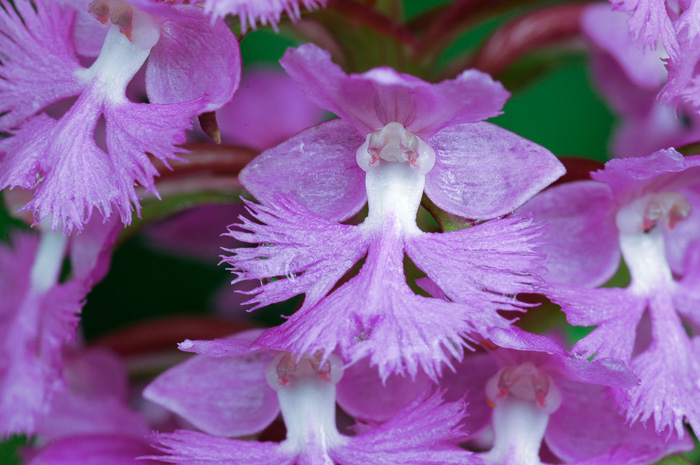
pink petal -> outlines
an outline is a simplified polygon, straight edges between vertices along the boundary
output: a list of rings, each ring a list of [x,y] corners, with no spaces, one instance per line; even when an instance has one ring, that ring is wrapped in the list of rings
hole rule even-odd
[[[69,8],[61,8],[58,4],[44,0],[38,0],[32,4],[26,0],[20,0],[15,3],[19,16],[7,1],[3,0],[0,4],[0,49],[3,55],[2,65],[0,69],[0,130],[5,131],[20,124],[29,117],[47,106],[64,98],[78,95],[85,86],[74,74],[80,67],[72,44],[71,29],[75,12]]]
[[[519,302],[511,296],[523,292],[533,292],[539,280],[536,274],[540,268],[542,256],[534,251],[539,244],[539,237],[543,232],[541,227],[524,218],[512,218],[504,220],[495,220],[473,227],[447,233],[428,233],[406,238],[406,253],[423,272],[442,289],[450,300],[476,306],[484,306],[485,311],[493,309],[518,309]]]
[[[605,283],[613,276],[619,265],[621,258],[619,243],[619,232],[616,225],[617,206],[607,185],[593,181],[578,181],[555,186],[540,193],[516,211],[515,215],[532,215],[533,219],[549,225],[539,250],[546,255],[545,263],[548,271],[545,277],[550,283],[591,287],[596,287]]]
[[[365,421],[382,422],[386,421],[416,398],[419,394],[425,390],[430,378],[420,371],[414,379],[395,375],[389,376],[383,383],[376,368],[369,365],[368,360],[363,359],[345,369],[341,380],[337,386],[337,402],[348,414],[357,419]]]
[[[205,97],[206,106],[200,111],[213,111],[231,100],[240,80],[241,66],[240,50],[235,37],[226,24],[220,20],[213,21],[199,7],[187,5],[172,7],[178,11],[178,17],[162,21],[160,39],[151,52],[146,70],[146,89],[150,102],[159,104],[192,101]]]
[[[445,398],[448,402],[463,399],[467,402],[467,410],[469,415],[463,422],[472,436],[476,436],[491,423],[493,409],[488,403],[485,386],[488,380],[497,373],[498,369],[496,362],[490,354],[479,353],[466,355],[463,361],[455,365],[455,372],[447,371],[440,380],[440,386],[446,389]]]
[[[154,452],[145,440],[119,435],[84,435],[62,439],[53,443],[43,450],[31,461],[28,465],[74,465],[78,463],[82,465],[156,465],[161,462],[138,459],[142,456]]]
[[[33,294],[26,281],[23,287],[13,289],[13,293],[24,293],[21,306],[13,308],[4,308],[4,301],[0,303],[0,312],[6,320],[0,330],[3,345],[0,349],[0,434],[33,433],[37,426],[37,420],[49,413],[53,396],[62,388],[61,375],[62,368],[61,353],[63,346],[74,338],[78,319],[76,315],[80,312],[85,293],[80,282],[73,282],[55,287],[40,296]]]
[[[245,303],[256,305],[252,308],[264,307],[270,303],[283,301],[301,293],[305,294],[304,309],[315,305],[366,252],[367,242],[357,227],[335,223],[315,215],[296,205],[279,198],[276,203],[269,207],[247,203],[255,222],[241,216],[244,224],[236,225],[228,234],[239,241],[261,245],[254,248],[242,248],[230,250],[234,255],[224,259],[238,275],[234,283],[246,280],[261,280],[274,277],[288,277],[266,283],[248,293],[255,296]]]
[[[622,68],[630,81],[636,86],[656,92],[665,83],[667,75],[659,54],[644,48],[643,44],[634,40],[626,29],[625,24],[629,16],[621,12],[612,11],[608,5],[600,3],[587,6],[581,18],[581,24],[587,38],[601,50],[611,55]]]
[[[281,21],[283,13],[287,13],[293,21],[300,19],[300,4],[309,10],[325,6],[327,0],[205,0],[205,10],[211,12],[214,16],[221,17],[228,15],[239,16],[242,32],[245,33],[249,27],[256,30],[258,22],[264,25],[269,25],[277,32],[277,24]]]
[[[350,218],[366,203],[366,194],[364,182],[365,174],[357,164],[355,152],[364,141],[349,124],[341,120],[334,120],[304,131],[276,147],[262,153],[242,171],[239,178],[246,189],[261,203],[276,203],[280,196],[290,197],[313,213],[334,221],[340,221]]]
[[[162,456],[149,456],[155,460],[182,465],[215,465],[225,463],[231,465],[290,465],[296,462],[296,453],[284,450],[278,443],[270,442],[246,441],[217,437],[193,431],[179,430],[170,434],[162,434],[155,436],[155,447],[166,454]]]
[[[144,397],[178,414],[199,429],[208,433],[220,436],[243,436],[258,433],[267,427],[279,415],[279,406],[276,393],[265,381],[265,369],[274,356],[274,352],[260,351],[255,353],[236,357],[211,358],[205,355],[198,355],[168,370],[155,379],[144,391]]]
[[[462,465],[481,464],[480,460],[470,452],[450,444],[464,438],[466,432],[462,430],[461,420],[465,415],[465,406],[463,402],[445,403],[439,393],[429,396],[424,393],[382,425],[366,433],[354,437],[345,445],[333,448],[329,453],[335,462],[344,465],[361,465],[370,463],[420,465],[429,465],[458,464]]]
[[[659,437],[652,429],[639,424],[631,427],[625,423],[625,418],[617,414],[608,394],[598,386],[558,380],[557,385],[561,392],[563,399],[561,407],[551,416],[545,439],[546,443],[555,454],[566,461],[577,461],[604,454],[615,449],[625,449],[629,460],[641,456],[646,458],[645,463],[654,463],[665,455],[682,452],[692,449],[692,441],[687,439],[668,438],[664,435]],[[628,463],[618,454],[618,461],[610,464]]]
[[[636,337],[636,330],[646,306],[647,298],[636,296],[625,289],[613,288],[592,289],[570,288],[560,286],[549,293],[549,297],[556,303],[562,306],[562,310],[566,313],[569,323],[579,326],[599,325],[593,332],[578,342],[574,347],[574,352],[583,357],[589,357],[595,354],[601,357],[618,358],[627,362],[631,359]]]
[[[76,10],[72,31],[72,37],[77,53],[82,56],[89,57],[98,57],[108,30],[108,27],[102,25],[88,10],[89,5],[94,0],[52,0],[65,8],[72,8]]]
[[[393,231],[394,225],[388,224],[382,232],[373,237],[366,261],[359,274],[313,306],[300,309],[283,325],[266,331],[256,342],[262,346],[299,353],[312,353],[319,349],[327,355],[338,348],[344,357],[354,362],[370,356],[370,365],[377,365],[381,378],[386,379],[391,373],[417,375],[420,367],[430,377],[436,380],[442,369],[442,362],[449,363],[452,357],[461,358],[466,340],[471,334],[487,334],[492,327],[507,327],[509,323],[495,312],[484,312],[482,305],[472,306],[415,295],[407,285],[403,269],[403,240]]]
[[[309,101],[290,77],[280,70],[273,68],[257,68],[246,71],[243,75],[240,87],[231,103],[217,111],[217,120],[223,141],[252,148],[259,151],[274,147],[303,130],[319,123],[324,115],[324,111]]]
[[[489,219],[509,213],[564,174],[565,169],[552,153],[542,147],[494,125],[486,123],[451,126],[439,132],[429,139],[429,143],[436,152],[435,167],[427,174],[425,191],[429,198],[439,207],[453,214],[474,219]]]
[[[674,56],[679,52],[678,48],[679,46],[673,24],[667,10],[666,0],[611,0],[614,10],[631,12],[632,14],[628,21],[629,30],[633,37],[638,41],[649,47],[656,47],[659,39],[661,39],[665,48],[669,55]]]
[[[74,106],[57,122],[41,114],[26,124],[10,138],[0,142],[0,152],[7,153],[0,162],[4,174],[0,175],[0,186],[35,188],[35,197],[22,209],[34,211],[38,221],[52,214],[52,229],[62,222],[64,232],[82,228],[90,219],[93,209],[97,208],[106,219],[111,215],[112,207],[116,206],[125,225],[130,223],[133,208],[140,209],[135,186],[136,181],[153,192],[153,179],[157,172],[149,158],[149,154],[162,161],[175,158],[176,144],[184,142],[184,130],[191,125],[191,118],[201,111],[203,102],[169,105],[137,104],[126,101],[116,104],[101,102],[100,98],[89,91],[82,94]],[[98,148],[92,136],[99,117],[103,114],[106,121],[107,141],[107,153]],[[45,177],[36,188],[36,176]]]
[[[377,130],[392,122],[397,122],[425,139],[446,127],[463,123],[473,123],[498,115],[509,94],[501,84],[494,81],[487,74],[474,70],[465,71],[455,79],[431,84],[410,75],[399,73],[389,68],[377,68],[364,73],[347,75],[336,65],[331,62],[329,53],[313,44],[307,44],[288,50],[281,61],[282,66],[302,88],[310,100],[353,124],[362,136]]]
[[[685,157],[672,148],[671,149],[661,150],[644,158],[635,158],[615,159],[608,162],[603,170],[597,171],[591,174],[592,179],[608,184],[616,201],[621,204],[625,204],[631,200],[650,192],[660,192],[681,189],[698,183],[700,176],[700,156],[691,156]]]
[[[652,321],[652,341],[648,348],[632,360],[631,367],[640,378],[641,384],[626,392],[620,391],[617,396],[618,404],[627,411],[627,420],[645,422],[653,415],[655,429],[657,433],[665,432],[669,435],[674,429],[681,438],[684,434],[684,419],[695,429],[700,428],[700,388],[695,381],[700,375],[700,337],[689,338],[677,314],[669,293],[660,288],[650,299],[649,308]]]

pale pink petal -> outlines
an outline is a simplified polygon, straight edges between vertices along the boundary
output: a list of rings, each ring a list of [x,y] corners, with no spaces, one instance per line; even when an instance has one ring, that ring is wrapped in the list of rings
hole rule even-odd
[[[288,50],[281,61],[282,66],[302,88],[311,101],[350,122],[363,136],[379,129],[391,122],[397,122],[426,140],[445,127],[465,123],[473,123],[498,115],[509,94],[500,83],[495,82],[487,74],[474,70],[465,71],[456,78],[436,84],[428,83],[410,75],[399,73],[390,68],[376,68],[361,74],[346,75],[339,66],[332,63],[328,52],[312,44],[307,44]]]
[[[43,418],[38,426],[37,433],[44,441],[53,441],[59,438],[87,434],[111,434],[143,438],[149,431],[145,417],[128,406],[127,399],[129,386],[126,368],[122,360],[110,351],[97,348],[64,351],[64,376],[66,380],[66,388],[53,397],[50,414]]]
[[[653,416],[655,432],[669,434],[674,430],[682,437],[684,433],[684,420],[688,422],[694,430],[700,428],[700,386],[695,382],[700,375],[700,338],[689,338],[674,308],[671,295],[663,289],[659,289],[649,300],[649,309],[652,320],[652,341],[648,348],[632,360],[631,367],[640,378],[641,384],[627,391],[618,391],[616,398],[619,405],[626,410],[628,421],[645,422]]]
[[[654,463],[665,455],[683,452],[693,448],[690,438],[683,439],[669,438],[665,435],[659,436],[651,429],[638,424],[631,427],[626,424],[624,417],[618,414],[609,396],[600,386],[571,382],[560,378],[556,383],[562,394],[562,405],[551,417],[545,437],[546,444],[557,456],[567,461],[577,461],[604,454],[617,449],[626,449],[631,458],[641,456],[647,461],[640,463]],[[639,463],[634,461],[606,462],[592,462],[617,464],[622,463]]]
[[[622,69],[629,80],[637,87],[657,92],[661,86],[665,83],[667,75],[659,54],[645,48],[643,44],[633,39],[625,26],[629,16],[621,12],[611,10],[609,6],[602,3],[595,3],[586,8],[581,17],[581,25],[586,36],[597,48],[613,57]]]
[[[207,355],[197,355],[163,373],[147,386],[143,393],[144,397],[178,414],[199,429],[213,435],[224,436],[243,436],[258,433],[267,427],[279,414],[279,406],[276,392],[266,383],[265,370],[276,354],[270,351],[258,351],[252,353],[214,358]]]
[[[553,154],[544,148],[510,132],[488,123],[454,125],[442,130],[429,139],[429,143],[436,152],[435,167],[427,174],[425,191],[429,198],[442,209],[460,216],[475,219],[490,219],[509,213],[564,174],[565,169]]]
[[[518,309],[520,303],[511,296],[519,293],[534,292],[540,282],[537,273],[542,271],[541,266],[542,256],[535,252],[543,232],[542,227],[525,218],[511,218],[503,220],[495,220],[473,227],[451,232],[421,234],[406,239],[406,252],[416,265],[420,269],[443,290],[449,299],[475,306],[484,306],[484,312],[490,308],[509,309]]]
[[[296,20],[300,18],[300,8],[302,4],[306,9],[311,10],[325,6],[328,0],[205,0],[204,6],[205,10],[209,11],[215,16],[222,17],[228,15],[239,16],[242,31],[245,33],[248,27],[256,29],[258,23],[265,25],[270,25],[273,29],[277,30],[277,25],[281,20],[282,14],[286,13],[292,20]]]
[[[73,8],[76,12],[74,19],[72,30],[72,38],[77,53],[82,56],[87,57],[98,57],[108,30],[107,26],[100,23],[89,11],[89,5],[94,0],[52,0],[65,8]]]
[[[425,390],[430,378],[420,371],[414,380],[398,375],[390,375],[383,383],[376,367],[369,366],[369,360],[363,359],[345,369],[341,380],[337,386],[337,402],[346,412],[354,418],[365,421],[382,422],[386,421],[416,398],[419,394]]]
[[[673,23],[669,15],[667,8],[666,0],[611,0],[614,9],[620,11],[633,13],[628,20],[628,24],[630,32],[635,39],[646,46],[654,48],[660,45],[658,43],[660,39],[665,49],[671,56],[675,56],[679,51],[679,46]]]
[[[0,4],[0,47],[3,57],[0,69],[0,130],[5,131],[22,123],[29,117],[47,106],[64,98],[78,95],[85,86],[74,74],[80,68],[73,46],[71,35],[71,27],[75,11],[70,8],[61,8],[57,3],[44,0],[38,0],[32,4],[27,0],[20,0],[15,3],[19,16],[10,3],[4,0]]]
[[[608,184],[613,194],[614,199],[620,204],[624,204],[647,193],[681,189],[698,183],[700,176],[700,156],[691,156],[685,157],[672,148],[656,152],[646,157],[636,158],[613,159],[607,163],[604,170],[597,171],[591,174],[592,179]]]
[[[248,203],[254,221],[241,216],[243,222],[230,230],[229,235],[240,241],[261,245],[254,248],[241,248],[230,250],[234,255],[224,259],[238,275],[234,283],[247,280],[260,280],[276,277],[287,277],[266,283],[247,293],[254,296],[246,304],[255,304],[255,309],[272,303],[283,301],[301,293],[305,294],[304,309],[314,305],[329,292],[338,281],[366,253],[367,243],[357,227],[335,223],[313,214],[294,204],[289,204],[280,198],[270,207]]]
[[[325,112],[307,99],[297,85],[283,71],[273,68],[254,68],[243,73],[240,87],[231,103],[217,111],[217,120],[223,142],[241,145],[261,151],[278,145],[299,132],[320,123]]]
[[[275,203],[280,196],[293,198],[311,212],[334,221],[342,221],[354,215],[366,203],[365,174],[358,165],[356,159],[356,151],[364,142],[351,125],[341,120],[334,120],[304,131],[276,147],[262,153],[241,172],[240,179],[245,188],[261,203]]]
[[[464,401],[445,403],[440,394],[434,394],[429,396],[424,393],[387,421],[375,429],[350,439],[347,444],[332,448],[329,455],[338,463],[343,465],[390,464],[425,465],[474,465],[483,463],[473,453],[452,445],[451,442],[457,442],[466,436],[461,421],[466,414]]]
[[[53,396],[62,388],[61,373],[62,369],[61,352],[64,345],[74,338],[78,319],[76,315],[80,312],[85,293],[80,282],[74,282],[54,287],[40,297],[33,293],[25,281],[24,286],[12,291],[24,295],[21,306],[4,309],[4,302],[0,302],[0,315],[3,323],[0,332],[2,340],[0,363],[0,434],[31,433],[35,431],[38,419],[49,413]]]
[[[493,327],[508,328],[508,322],[494,311],[484,311],[482,304],[474,306],[415,295],[406,283],[403,267],[403,241],[395,235],[392,225],[386,225],[385,230],[373,237],[366,261],[359,274],[313,306],[299,310],[283,325],[268,330],[255,342],[262,346],[299,353],[312,353],[321,349],[327,356],[337,348],[345,358],[354,361],[370,356],[370,364],[377,366],[383,380],[393,373],[417,376],[420,367],[429,377],[436,379],[442,371],[442,363],[449,363],[453,357],[460,359],[468,339],[477,334],[485,335]]]
[[[593,287],[604,284],[613,276],[619,265],[621,258],[619,243],[619,233],[615,220],[617,206],[607,185],[593,181],[576,181],[555,186],[540,193],[516,211],[515,215],[532,215],[533,219],[548,225],[541,245],[538,250],[544,254],[547,271],[545,278],[549,283]]]
[[[178,103],[197,100],[203,98],[207,105],[200,111],[212,111],[219,108],[230,100],[238,86],[241,70],[240,50],[236,38],[223,21],[219,20],[212,21],[199,7],[186,5],[175,7],[179,16],[161,22],[161,31],[159,41],[152,49],[146,69],[146,90],[151,103]]]
[[[162,456],[149,456],[154,460],[181,465],[218,465],[224,463],[228,465],[290,465],[296,462],[297,454],[293,451],[285,451],[278,443],[270,442],[244,441],[212,436],[194,431],[179,430],[170,434],[159,434],[154,437],[154,447],[166,454]]]
[[[489,405],[485,387],[488,380],[498,372],[498,366],[495,360],[490,354],[483,353],[469,354],[464,357],[463,361],[455,365],[455,371],[445,371],[439,383],[442,389],[446,389],[445,398],[449,402],[464,399],[467,403],[467,410],[469,415],[463,422],[473,437],[477,435],[487,427],[491,422],[493,407]]]
[[[548,294],[552,301],[562,306],[562,310],[567,314],[567,319],[571,324],[579,326],[598,326],[593,332],[574,345],[574,353],[584,357],[589,357],[595,354],[601,357],[611,357],[627,361],[631,360],[636,337],[635,329],[639,323],[647,303],[647,298],[640,296],[636,296],[625,289],[613,288],[591,289],[571,288],[559,286]]]

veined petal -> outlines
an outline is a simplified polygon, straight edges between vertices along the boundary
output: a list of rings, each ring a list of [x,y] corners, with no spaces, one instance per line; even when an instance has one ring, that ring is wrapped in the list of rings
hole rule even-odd
[[[243,74],[241,83],[234,100],[217,112],[217,120],[223,141],[252,148],[261,151],[271,148],[283,142],[296,134],[321,122],[326,112],[308,100],[290,77],[278,68],[256,67],[252,69],[247,69]],[[277,181],[284,181],[291,172],[287,171],[285,176]],[[318,158],[323,159],[331,154],[319,154]],[[255,163],[261,162],[263,157],[259,157]],[[315,160],[321,164],[323,160]],[[267,188],[275,188],[277,184]],[[348,152],[348,157],[353,156]]]
[[[541,245],[538,250],[546,255],[545,262],[547,270],[545,278],[549,283],[590,287],[595,287],[603,284],[612,277],[620,264],[621,256],[618,231],[615,220],[617,206],[613,199],[610,189],[604,184],[593,181],[578,181],[555,186],[542,192],[514,212],[515,215],[532,215],[533,219],[548,225]]]
[[[301,5],[310,10],[325,6],[327,0],[205,0],[205,10],[212,12],[213,16],[222,17],[229,15],[239,16],[241,24],[241,29],[245,34],[248,26],[255,30],[258,22],[264,25],[270,25],[273,29],[277,30],[277,25],[281,20],[282,13],[287,13],[292,20],[296,20],[300,18],[300,7]]]
[[[555,156],[545,148],[489,123],[451,125],[430,138],[428,142],[436,152],[435,165],[426,178],[425,192],[436,205],[453,214],[474,219],[490,219],[509,213],[564,174],[565,169]]]
[[[80,94],[85,85],[75,74],[80,68],[73,46],[71,35],[74,13],[71,8],[61,8],[57,3],[44,0],[38,0],[33,3],[27,0],[17,0],[13,5],[4,0],[0,4],[0,47],[3,57],[0,69],[0,131],[6,131],[22,123],[29,117],[51,104],[65,98]]]
[[[700,156],[691,156],[685,157],[672,148],[658,151],[646,157],[636,158],[613,159],[607,163],[604,170],[597,171],[591,174],[592,179],[608,184],[613,194],[614,199],[620,204],[624,204],[649,192],[660,192],[681,189],[697,183],[700,178]]]
[[[280,411],[276,392],[266,383],[265,370],[276,354],[271,351],[256,351],[235,356],[212,357],[207,355],[197,355],[171,368],[160,375],[146,387],[143,393],[144,397],[176,413],[201,430],[213,435],[224,436],[244,436],[260,432],[276,418]],[[248,337],[245,335],[228,338],[232,340],[249,342]]]
[[[203,98],[206,104],[202,111],[214,111],[229,101],[238,87],[241,71],[241,60],[239,47],[235,37],[222,20],[211,21],[201,8],[191,5],[177,6],[178,16],[161,22],[161,33],[159,41],[152,49],[146,69],[146,90],[151,103],[178,103],[197,100]]]
[[[509,94],[503,87],[486,74],[475,70],[467,70],[454,79],[435,84],[431,84],[410,75],[399,73],[389,67],[376,68],[361,74],[347,74],[331,61],[329,53],[312,44],[307,44],[288,50],[281,61],[282,66],[302,88],[311,101],[350,122],[363,136],[382,128],[392,122],[397,122],[425,140],[447,126],[465,123],[473,123],[498,115]]]
[[[358,465],[370,463],[398,463],[411,465],[480,464],[481,460],[470,452],[450,444],[464,438],[466,434],[461,425],[462,418],[466,415],[464,402],[460,401],[449,403],[445,402],[440,394],[429,395],[425,392],[390,419],[375,429],[354,437],[344,445],[333,448],[330,452],[331,457],[337,462],[343,465]]]
[[[272,303],[283,301],[301,293],[305,293],[304,309],[314,305],[329,292],[342,276],[365,254],[367,247],[366,241],[357,227],[334,223],[311,213],[296,204],[279,200],[271,207],[247,203],[256,222],[242,217],[243,223],[230,230],[229,235],[240,241],[261,244],[254,248],[242,248],[230,250],[234,255],[224,259],[239,276],[234,282],[286,277],[264,284],[249,293],[255,296],[248,303],[255,304],[255,309]]]
[[[360,210],[367,200],[364,180],[365,174],[356,161],[356,151],[365,140],[357,134],[350,124],[341,120],[334,120],[304,131],[276,147],[263,152],[241,172],[239,179],[246,189],[262,203],[275,203],[280,196],[292,198],[311,212],[333,221],[342,221],[349,218]]]
[[[125,225],[130,223],[133,208],[139,209],[138,196],[135,189],[136,181],[154,192],[153,178],[158,174],[146,152],[163,161],[175,158],[176,144],[184,142],[184,130],[191,125],[191,120],[203,107],[202,101],[168,105],[137,104],[126,101],[115,103],[103,101],[100,96],[89,91],[82,94],[74,106],[58,122],[42,115],[31,120],[11,137],[0,143],[0,151],[6,152],[0,164],[4,169],[0,181],[0,186],[20,187],[35,190],[35,197],[22,210],[34,210],[37,221],[52,215],[52,229],[61,223],[66,233],[74,229],[80,230],[89,220],[95,207],[107,219],[115,205]],[[102,113],[106,121],[108,153],[100,150],[93,137],[94,129]]]
[[[631,328],[637,328],[647,304],[646,297],[636,295],[625,289],[612,288],[594,289],[570,288],[563,286],[558,286],[547,294],[552,301],[562,306],[562,310],[566,313],[567,319],[571,324],[581,326],[598,326],[593,332],[576,343],[573,351],[578,355],[586,358],[595,354],[599,356],[617,358],[628,362],[632,356],[636,338],[636,332]]]
[[[368,360],[363,359],[345,368],[343,377],[337,386],[337,402],[343,409],[354,418],[366,421],[383,422],[389,419],[400,410],[408,405],[421,393],[428,387],[429,379],[424,373],[419,372],[414,380],[398,375],[392,375],[383,382],[376,367],[371,367]],[[451,400],[461,400],[461,398]]]
[[[145,458],[181,465],[217,465],[223,463],[234,465],[290,465],[295,463],[297,454],[292,451],[285,451],[278,443],[237,440],[213,436],[193,431],[179,430],[169,434],[159,434],[154,437],[155,447],[166,454],[162,456],[149,456]]]
[[[603,51],[611,55],[623,70],[628,79],[638,87],[656,92],[665,81],[667,76],[660,54],[644,48],[643,44],[634,40],[626,29],[625,24],[629,16],[621,12],[612,11],[609,6],[602,3],[595,3],[586,8],[581,18],[581,25],[587,38]]]
[[[652,320],[652,341],[648,348],[633,360],[631,366],[640,379],[641,384],[626,391],[618,391],[616,398],[619,405],[626,411],[628,420],[645,422],[653,415],[656,433],[676,431],[679,437],[684,437],[684,418],[695,429],[700,428],[700,359],[698,355],[700,347],[700,338],[689,339],[674,308],[671,295],[663,289],[659,289],[650,299],[649,308]]]
[[[601,461],[591,460],[594,464],[653,463],[664,456],[689,450],[693,447],[691,438],[680,439],[657,435],[651,428],[646,428],[641,424],[626,426],[624,418],[616,412],[608,393],[601,386],[572,382],[561,378],[557,383],[562,395],[562,406],[551,416],[549,427],[545,435],[545,441],[552,451],[563,460],[579,462],[595,456]],[[610,453],[619,460],[625,458],[630,461],[603,461],[606,453]],[[631,460],[643,458],[639,463]]]
[[[513,310],[521,308],[514,294],[534,291],[540,282],[537,273],[543,271],[541,264],[542,256],[535,251],[543,231],[543,227],[526,218],[511,218],[502,220],[494,220],[473,227],[451,232],[419,234],[406,239],[406,253],[423,272],[442,289],[451,300],[468,304],[475,307],[483,306],[492,310],[497,308]]]
[[[613,5],[613,9],[633,13],[628,21],[629,29],[634,38],[646,46],[655,48],[660,38],[663,43],[663,46],[672,57],[677,55],[679,51],[679,46],[673,23],[667,10],[666,0],[610,0]]]
[[[372,236],[368,256],[359,274],[313,306],[304,308],[292,315],[287,322],[262,334],[256,343],[262,346],[298,353],[313,353],[319,350],[328,355],[337,348],[344,357],[354,361],[370,356],[370,365],[377,365],[381,378],[386,379],[391,373],[417,375],[419,367],[431,378],[437,378],[442,369],[442,362],[449,363],[452,357],[461,358],[466,341],[473,333],[485,335],[493,327],[507,328],[510,323],[495,312],[484,312],[481,305],[472,306],[417,295],[407,286],[403,268],[403,239],[400,233],[401,226],[390,220],[381,230]]]

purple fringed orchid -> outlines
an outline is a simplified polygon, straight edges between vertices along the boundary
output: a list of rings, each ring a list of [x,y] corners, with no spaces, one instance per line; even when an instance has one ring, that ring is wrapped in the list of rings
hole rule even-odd
[[[416,396],[406,397],[400,389],[398,395],[405,400],[405,406],[380,425],[354,436],[347,436],[339,432],[336,425],[336,386],[343,376],[343,363],[333,354],[324,361],[319,355],[297,358],[288,353],[257,348],[250,344],[257,331],[212,341],[186,341],[179,345],[181,349],[200,354],[165,372],[150,384],[143,393],[146,397],[176,411],[205,433],[181,430],[170,434],[160,434],[155,437],[156,446],[166,455],[156,458],[164,462],[187,465],[224,462],[234,464],[286,464],[335,463],[346,465],[368,463],[399,463],[421,465],[481,463],[473,454],[452,444],[465,436],[459,423],[464,415],[464,402],[443,403],[439,394],[429,395],[426,390]],[[287,438],[281,443],[234,440],[217,436],[238,436],[259,433],[281,412],[287,429]]]
[[[242,183],[263,205],[248,204],[255,221],[246,219],[229,233],[233,238],[262,246],[232,250],[236,255],[225,259],[239,275],[235,282],[281,277],[250,292],[255,309],[305,293],[303,305],[284,325],[267,331],[257,340],[258,345],[300,354],[339,351],[343,358],[355,362],[369,356],[385,379],[392,373],[417,374],[419,367],[434,379],[450,356],[461,357],[466,339],[486,337],[491,328],[510,325],[496,310],[522,308],[514,295],[534,288],[539,257],[534,251],[541,229],[526,218],[488,221],[473,228],[438,234],[423,233],[416,224],[416,214],[424,192],[440,209],[481,222],[505,215],[564,173],[563,167],[549,151],[502,129],[479,121],[498,114],[508,95],[501,85],[479,71],[466,71],[453,80],[433,85],[385,67],[349,76],[331,62],[328,53],[311,44],[287,52],[281,63],[314,103],[339,115],[341,119],[318,125],[261,154],[241,174]],[[416,294],[407,284],[404,269],[405,254],[436,283],[452,301],[433,299]],[[359,227],[340,223],[355,215],[366,202],[369,208],[367,219]],[[343,276],[364,257],[365,261],[358,275],[334,289]]]
[[[61,224],[65,233],[82,229],[96,208],[107,219],[115,208],[125,224],[130,223],[133,209],[140,210],[136,183],[157,194],[153,180],[157,173],[149,155],[163,162],[174,159],[194,116],[215,110],[232,98],[240,76],[240,55],[236,39],[221,20],[213,22],[200,7],[185,5],[174,6],[150,0],[96,0],[89,4],[89,12],[108,29],[99,55],[89,68],[84,68],[79,61],[73,41],[75,9],[52,0],[17,0],[13,6],[3,0],[0,4],[0,48],[4,52],[0,74],[0,131],[10,132],[12,137],[0,141],[0,188],[17,187],[34,190],[34,199],[22,208],[33,212],[37,222],[50,215],[53,230]],[[149,104],[135,103],[127,99],[125,93],[130,81],[147,60],[145,77]],[[52,104],[71,97],[78,99],[63,116],[56,120],[41,112]],[[93,133],[102,118],[106,127],[106,145],[100,148]]]
[[[570,324],[598,327],[574,346],[574,352],[581,357],[613,357],[628,362],[642,383],[628,390],[616,389],[617,404],[626,411],[628,420],[644,422],[653,416],[656,430],[675,429],[682,437],[684,417],[696,431],[700,426],[700,357],[698,337],[689,337],[683,321],[691,322],[690,329],[700,322],[697,311],[700,301],[697,289],[698,264],[691,252],[700,232],[700,156],[684,157],[671,148],[642,158],[619,159],[608,162],[604,170],[592,173],[593,181],[580,181],[550,188],[525,205],[516,213],[531,213],[536,218],[549,221],[548,240],[543,248],[547,255],[548,279],[554,285],[549,291],[550,299],[562,305]],[[606,282],[618,269],[621,255],[630,271],[631,283],[625,288],[589,289]],[[643,328],[649,323],[652,327],[650,340]]]
[[[539,452],[543,443],[560,460],[555,463],[603,465],[641,464],[650,465],[666,455],[692,449],[693,445],[691,438],[667,440],[640,425],[630,428],[625,422],[623,417],[616,414],[604,387],[608,386],[627,387],[636,384],[637,379],[618,359],[600,359],[592,362],[569,357],[565,351],[542,338],[530,338],[527,349],[517,350],[501,347],[487,354],[468,355],[456,368],[456,372],[447,374],[440,385],[450,388],[449,394],[461,396],[466,392],[471,405],[477,410],[491,407],[493,413],[488,417],[480,416],[484,425],[471,425],[476,433],[490,424],[493,436],[491,449],[480,454],[487,465],[544,465]]]
[[[0,436],[15,433],[34,433],[38,428],[39,422],[50,414],[55,396],[65,390],[62,355],[64,346],[74,340],[78,318],[86,294],[106,273],[117,230],[113,223],[101,224],[93,221],[80,236],[66,237],[57,232],[43,231],[39,241],[36,235],[15,235],[12,247],[0,246],[0,341]],[[70,256],[72,279],[59,283],[59,276],[66,255]]]
[[[258,22],[264,25],[269,25],[276,31],[278,30],[277,25],[280,21],[283,13],[287,13],[292,20],[297,20],[301,17],[300,7],[301,5],[310,10],[325,6],[328,0],[205,0],[204,5],[206,10],[210,12],[216,17],[223,17],[227,15],[234,15],[239,17],[242,32],[246,32],[248,27],[256,29]]]
[[[621,124],[615,133],[611,146],[612,153],[618,157],[643,156],[666,147],[683,145],[700,140],[700,115],[681,103],[676,110],[658,101],[657,95],[666,81],[668,73],[664,66],[665,50],[647,50],[627,33],[624,25],[627,15],[613,11],[604,4],[598,2],[587,7],[581,17],[581,26],[586,37],[593,46],[591,66],[593,75],[598,87],[614,110],[621,118]]]

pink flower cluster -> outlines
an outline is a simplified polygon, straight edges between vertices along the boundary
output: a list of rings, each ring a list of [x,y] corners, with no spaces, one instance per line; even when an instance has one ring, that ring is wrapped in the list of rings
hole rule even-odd
[[[488,74],[470,69],[435,84],[384,66],[350,75],[332,61],[330,53],[311,42],[288,50],[280,62],[288,77],[256,69],[242,78],[238,40],[221,17],[239,15],[242,28],[279,23],[284,11],[292,20],[326,2],[211,0],[203,2],[140,0],[0,0],[0,189],[23,189],[30,200],[20,209],[32,214],[40,234],[18,233],[0,251],[0,434],[33,434],[36,447],[26,455],[29,465],[99,464],[323,464],[646,465],[695,447],[687,429],[700,432],[700,155],[684,156],[669,146],[694,141],[695,132],[659,127],[654,96],[659,89],[697,120],[695,2],[614,1],[615,8],[633,13],[628,26],[649,47],[660,39],[669,54],[669,77],[627,34],[626,25],[598,4],[583,14],[583,28],[596,53],[594,67],[600,86],[628,121],[614,146],[625,153],[585,179],[551,186],[567,171],[551,151],[485,120],[498,115],[511,94]],[[218,109],[222,140],[261,151],[236,178],[251,197],[242,200],[241,215],[225,234],[239,242],[221,257],[235,275],[232,283],[252,310],[304,296],[296,311],[277,327],[249,330],[213,340],[184,340],[178,349],[196,354],[160,373],[142,390],[152,412],[129,407],[126,368],[113,354],[81,344],[76,331],[86,294],[107,274],[116,237],[140,210],[145,191],[156,195],[157,166],[183,160],[186,132],[195,117],[207,122]],[[516,324],[517,316],[534,310],[526,294],[541,294],[560,306],[570,325],[596,327],[567,350],[562,335],[530,333]],[[191,237],[204,225],[220,226],[219,209],[191,212],[151,233],[160,246],[212,254]],[[626,287],[603,287],[623,264],[631,276]],[[284,431],[276,441],[263,440],[275,425]],[[428,211],[442,228],[419,221]],[[319,125],[325,110],[339,117]]]

